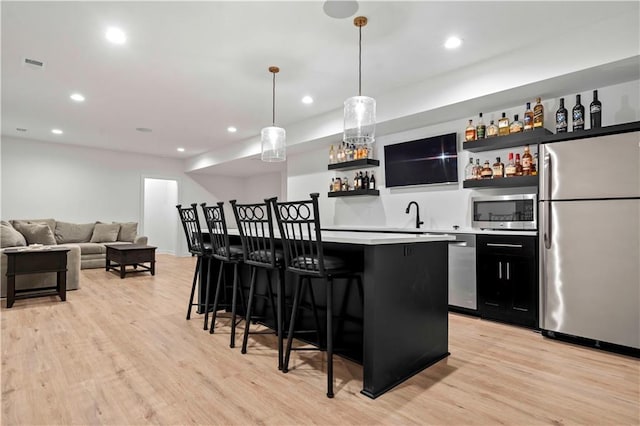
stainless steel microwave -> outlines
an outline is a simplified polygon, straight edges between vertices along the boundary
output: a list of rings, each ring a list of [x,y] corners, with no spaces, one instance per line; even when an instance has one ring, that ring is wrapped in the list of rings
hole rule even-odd
[[[472,197],[472,227],[479,229],[529,230],[537,230],[537,198],[535,194],[519,194],[517,195],[491,196],[483,197]]]

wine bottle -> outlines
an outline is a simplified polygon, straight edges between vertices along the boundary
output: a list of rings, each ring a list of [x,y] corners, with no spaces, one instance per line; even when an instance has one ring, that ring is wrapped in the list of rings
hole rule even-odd
[[[560,106],[556,113],[556,133],[562,133],[567,132],[568,124],[568,112],[564,105],[564,98],[560,98]]]
[[[581,95],[577,93],[576,98],[576,103],[572,110],[573,124],[573,131],[580,130],[584,130],[584,107],[581,103]]]
[[[593,129],[602,127],[601,120],[601,113],[602,105],[598,98],[598,91],[594,89],[593,94],[593,100],[590,106],[590,128]]]
[[[376,186],[375,181],[374,173],[372,171],[371,176],[369,182],[369,189],[375,189]]]

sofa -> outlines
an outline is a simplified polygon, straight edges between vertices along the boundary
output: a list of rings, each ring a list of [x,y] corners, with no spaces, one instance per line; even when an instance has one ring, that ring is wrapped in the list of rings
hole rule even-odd
[[[22,247],[35,244],[40,244],[44,246],[64,246],[70,249],[67,255],[67,290],[79,289],[80,269],[104,268],[106,263],[106,244],[147,244],[147,236],[137,235],[137,222],[116,223],[104,223],[100,222],[79,224],[50,219],[6,220],[0,222],[0,254],[1,296],[6,297],[6,274],[7,256],[3,254],[5,248],[16,247]],[[55,285],[56,279],[55,273],[45,274],[24,275],[16,277],[16,289],[26,289]]]

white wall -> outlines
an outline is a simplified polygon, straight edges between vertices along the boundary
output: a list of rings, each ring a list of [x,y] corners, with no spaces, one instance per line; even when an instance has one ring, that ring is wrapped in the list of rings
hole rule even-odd
[[[415,227],[415,209],[408,215],[404,213],[409,201],[416,200],[420,206],[421,219],[425,222],[423,228],[451,230],[453,225],[470,228],[469,198],[473,195],[485,195],[495,193],[535,192],[535,188],[502,190],[470,190],[462,188],[464,168],[470,157],[477,157],[474,153],[463,150],[464,129],[469,119],[477,120],[477,115],[472,117],[461,117],[456,120],[429,125],[424,127],[377,137],[374,157],[381,160],[380,167],[373,169],[380,192],[380,197],[354,197],[328,198],[327,194],[331,177],[347,175],[351,183],[354,171],[336,172],[327,170],[329,147],[309,152],[289,156],[287,168],[288,178],[288,200],[307,199],[311,192],[320,192],[321,219],[322,225],[371,225],[397,227]],[[452,132],[458,133],[458,160],[459,184],[449,185],[419,186],[389,189],[384,187],[384,145],[444,134]],[[603,126],[640,120],[640,80],[599,88],[599,98],[603,105]],[[555,123],[554,115],[559,106],[559,97],[565,97],[565,106],[570,112],[575,102],[575,93],[563,93],[555,97],[542,100],[545,110],[545,127],[555,133],[554,127]],[[503,111],[512,119],[514,114],[522,116],[527,100],[533,103],[537,94],[533,94],[519,105],[506,105],[504,109],[493,111],[482,111],[486,125],[493,119],[497,121]],[[498,155],[505,162],[509,151],[523,153],[521,148],[477,153],[482,163],[486,159],[493,163]],[[581,93],[582,103],[587,111],[592,98],[591,91]]]

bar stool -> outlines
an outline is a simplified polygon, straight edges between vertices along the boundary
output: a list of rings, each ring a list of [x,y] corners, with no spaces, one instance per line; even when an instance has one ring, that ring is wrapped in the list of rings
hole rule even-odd
[[[226,287],[226,275],[224,271],[226,265],[233,265],[233,273],[232,300],[230,305],[232,313],[230,344],[231,348],[235,347],[235,339],[236,327],[239,321],[236,321],[237,317],[237,296],[239,295],[244,306],[244,297],[242,291],[241,278],[239,272],[239,266],[243,261],[242,257],[243,253],[242,246],[230,244],[223,206],[224,202],[218,202],[216,206],[207,206],[205,202],[201,204],[209,232],[210,240],[212,247],[212,258],[221,261],[216,287],[212,311],[212,318],[209,333],[214,334],[216,316],[219,308],[219,298],[222,287]],[[205,300],[206,311],[205,314],[205,330],[208,325],[208,318],[210,294],[210,287],[208,285]]]
[[[278,369],[282,369],[283,337],[282,329],[284,284],[284,253],[276,248],[273,225],[273,216],[269,199],[263,203],[247,204],[239,204],[234,200],[230,200],[241,237],[244,263],[251,266],[251,280],[248,298],[242,349],[244,355],[247,351],[248,337],[250,333],[264,334],[264,332],[250,332],[250,324],[255,320],[254,313],[254,305],[256,297],[264,299],[269,302],[272,313],[272,318],[275,324],[275,333],[278,339]],[[256,293],[256,285],[258,270],[263,270],[267,278],[266,294]],[[275,270],[277,274],[276,292],[277,305],[274,301],[271,275]]]
[[[286,270],[298,276],[295,291],[283,366],[283,372],[287,374],[291,350],[308,350],[308,348],[293,348],[292,343],[298,311],[301,305],[301,300],[305,291],[309,291],[316,325],[319,329],[318,317],[311,279],[322,279],[326,288],[326,341],[327,363],[327,397],[333,398],[333,336],[334,332],[333,323],[333,280],[337,278],[347,278],[349,287],[354,279],[358,286],[361,298],[363,294],[361,277],[349,269],[344,260],[338,257],[324,255],[321,237],[318,201],[319,193],[311,193],[311,200],[287,202],[279,202],[275,199],[271,199],[284,248]],[[322,350],[322,342],[319,338],[319,350]],[[340,313],[344,314],[345,302]],[[348,293],[348,287],[345,292],[345,298]]]
[[[211,259],[211,247],[204,244],[200,225],[197,210],[197,204],[193,203],[190,207],[183,208],[181,204],[176,206],[185,234],[187,242],[188,250],[191,254],[197,256],[197,261],[195,269],[186,319],[190,321],[192,307],[200,305],[197,303],[193,303],[194,296],[198,278],[202,279],[205,263],[208,267],[210,273]],[[205,285],[208,292],[210,274],[208,274]]]

